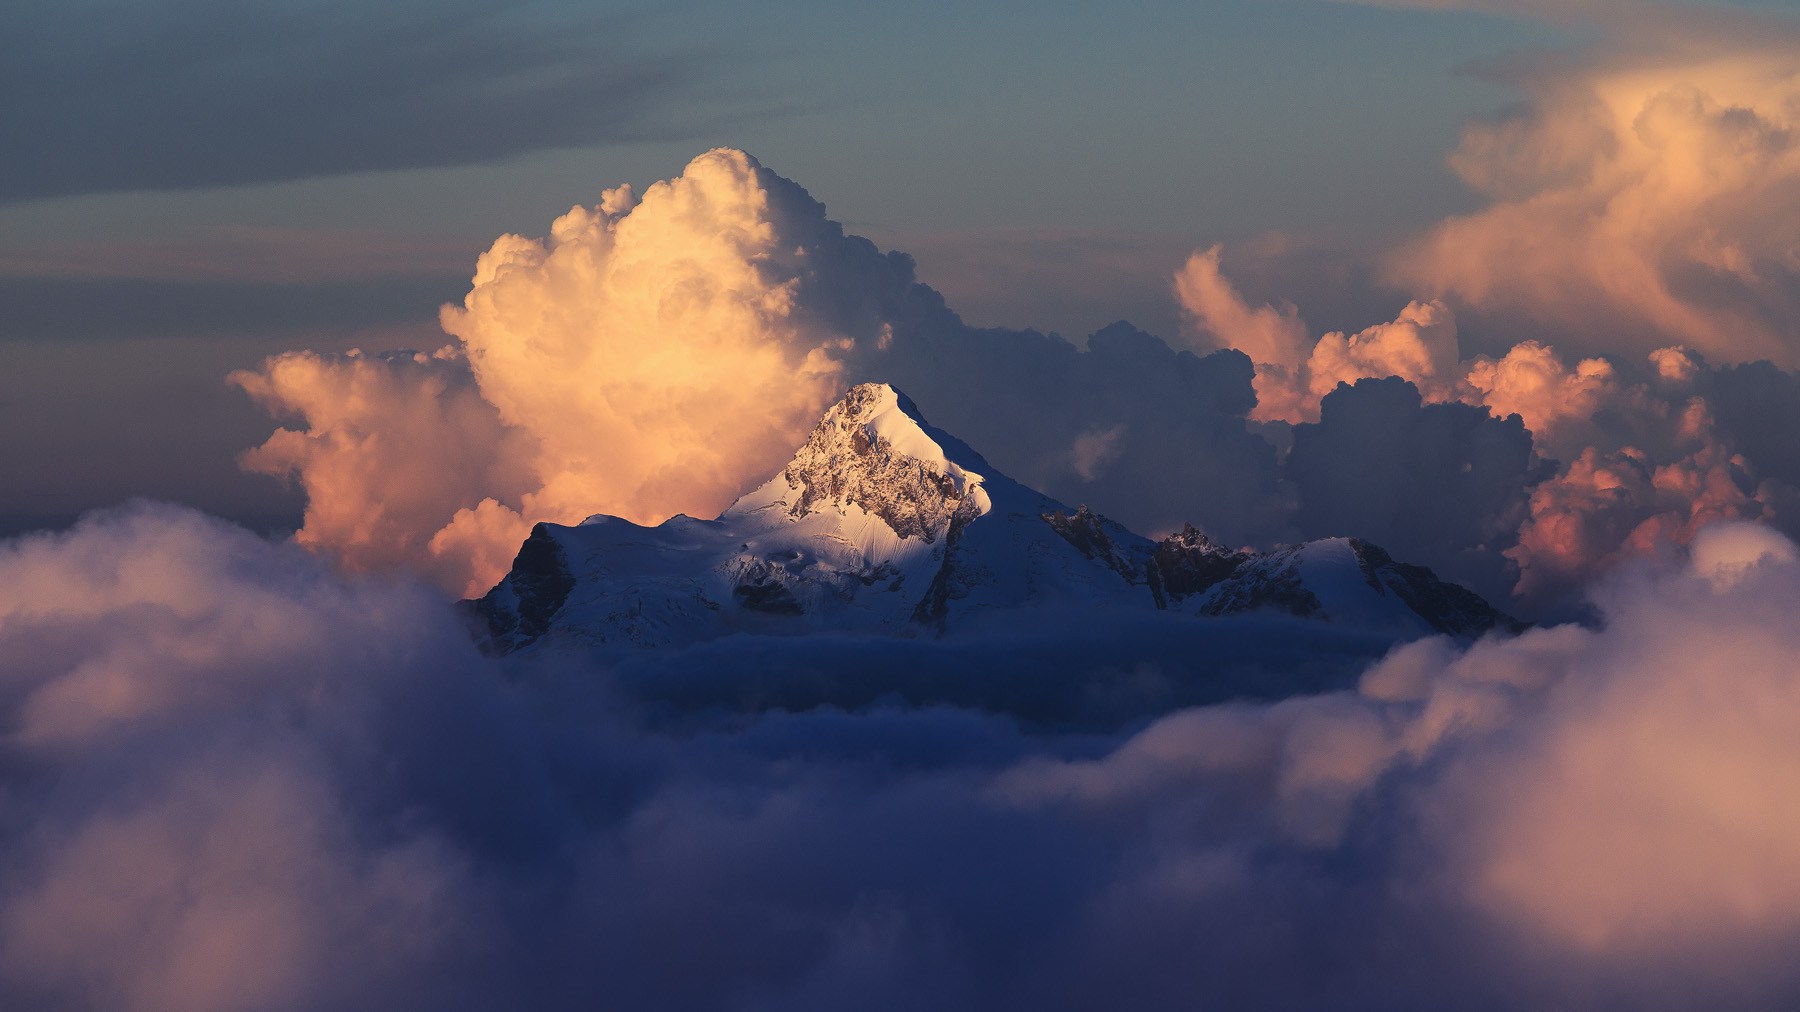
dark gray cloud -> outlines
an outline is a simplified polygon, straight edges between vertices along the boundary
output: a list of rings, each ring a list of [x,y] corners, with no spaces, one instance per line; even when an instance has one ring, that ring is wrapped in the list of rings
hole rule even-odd
[[[1430,566],[1442,576],[1474,588],[1494,600],[1505,600],[1517,574],[1501,553],[1515,543],[1519,525],[1526,515],[1528,488],[1547,473],[1534,454],[1532,437],[1517,415],[1496,420],[1486,408],[1460,403],[1424,404],[1416,386],[1400,378],[1389,377],[1341,385],[1321,401],[1321,422],[1296,426],[1285,472],[1298,494],[1295,523],[1304,537],[1356,536],[1372,540],[1401,560]]]
[[[8,9],[6,32],[0,34],[0,111],[0,202],[95,192],[231,185],[378,170],[471,164],[548,148],[684,135],[698,120],[677,115],[672,100],[701,109],[709,63],[700,53],[647,46],[641,17],[525,3],[411,3],[369,5],[327,0],[248,4],[201,0],[28,2]]]

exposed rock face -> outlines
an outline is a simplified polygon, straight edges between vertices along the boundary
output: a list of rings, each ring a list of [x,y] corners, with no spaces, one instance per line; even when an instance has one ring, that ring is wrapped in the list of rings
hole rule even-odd
[[[1377,591],[1392,593],[1441,633],[1454,636],[1475,636],[1492,629],[1515,633],[1522,632],[1526,625],[1494,608],[1481,596],[1459,585],[1438,579],[1429,568],[1395,561],[1381,547],[1360,539],[1350,539],[1367,582]]]
[[[883,385],[865,384],[853,388],[840,402],[830,408],[781,475],[797,493],[789,504],[789,514],[796,518],[827,508],[853,505],[885,522],[898,536],[932,543],[945,535],[960,510],[967,520],[980,509],[968,496],[977,482],[955,465],[909,455],[896,449],[891,435],[901,426],[888,422],[887,416],[896,412],[922,421],[912,401]]]
[[[481,602],[486,604],[497,595],[511,597],[504,607],[497,604],[482,609],[492,641],[509,648],[527,643],[544,635],[577,582],[563,551],[546,524],[536,524],[518,553],[508,577]]]
[[[1135,582],[1142,574],[1144,566],[1137,542],[1141,540],[1113,522],[1091,511],[1083,503],[1072,516],[1061,511],[1042,514],[1041,519],[1087,559],[1098,561],[1129,581]],[[1115,541],[1115,532],[1120,538]]]
[[[1271,610],[1306,618],[1329,618],[1325,607],[1301,575],[1302,545],[1255,556],[1246,556],[1233,570],[1229,578],[1218,582],[1199,604],[1199,614],[1213,616]]]
[[[1075,510],[1008,479],[960,441],[929,426],[911,402],[889,386],[870,384],[855,388],[826,414],[785,469],[711,521],[679,516],[651,529],[599,515],[575,527],[539,524],[522,547],[511,574],[474,606],[484,617],[495,649],[515,650],[547,636],[596,645],[669,646],[740,632],[789,634],[821,631],[911,636],[952,634],[975,615],[1048,604],[1106,609],[1157,609],[1208,617],[1268,610],[1401,636],[1442,632],[1465,637],[1517,625],[1468,590],[1439,581],[1425,568],[1397,563],[1372,544],[1335,538],[1261,553],[1218,545],[1192,526],[1154,543],[1082,506]]]
[[[1146,577],[1159,608],[1204,593],[1235,575],[1252,556],[1249,552],[1227,549],[1213,542],[1191,524],[1184,524],[1183,529],[1158,543],[1153,554],[1146,564]]]

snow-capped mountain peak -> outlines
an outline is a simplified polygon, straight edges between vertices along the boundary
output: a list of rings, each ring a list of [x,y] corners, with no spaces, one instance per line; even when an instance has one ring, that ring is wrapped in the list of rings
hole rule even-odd
[[[780,504],[793,519],[828,510],[843,514],[853,508],[881,520],[900,538],[935,543],[948,536],[953,525],[963,525],[993,508],[972,450],[930,429],[913,402],[887,384],[860,384],[829,409],[791,461],[779,474],[729,507],[720,521],[748,516]]]

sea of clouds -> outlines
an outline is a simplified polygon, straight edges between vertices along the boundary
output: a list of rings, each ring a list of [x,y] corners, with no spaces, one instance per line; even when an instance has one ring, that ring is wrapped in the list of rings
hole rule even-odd
[[[306,553],[177,507],[138,504],[0,547],[0,704],[7,716],[0,814],[0,995],[10,1007],[126,1009],[616,1007],[646,1008],[1545,1007],[1577,995],[1580,1007],[1781,1006],[1800,988],[1790,953],[1800,931],[1800,702],[1794,671],[1800,551],[1763,524],[1707,528],[1682,563],[1626,566],[1596,591],[1602,621],[1465,644],[1433,638],[1401,646],[1325,692],[1187,706],[1121,721],[1064,722],[1047,671],[1037,720],[1030,656],[989,649],[981,663],[1010,690],[1000,699],[930,693],[799,710],[727,699],[675,707],[641,683],[692,677],[693,658],[646,656],[628,673],[572,656],[491,659],[476,651],[451,604],[420,584],[339,575]],[[983,676],[954,643],[920,643],[907,660]]]

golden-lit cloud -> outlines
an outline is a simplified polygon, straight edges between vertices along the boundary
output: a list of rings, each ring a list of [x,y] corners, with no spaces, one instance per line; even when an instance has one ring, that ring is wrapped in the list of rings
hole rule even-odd
[[[1616,25],[1608,33],[1630,39],[1557,66],[1535,65],[1510,77],[1531,96],[1528,105],[1498,120],[1470,125],[1450,163],[1465,182],[1490,202],[1481,210],[1449,218],[1392,255],[1389,272],[1397,284],[1480,311],[1529,320],[1581,352],[1643,352],[1680,342],[1720,362],[1767,358],[1790,367],[1800,362],[1800,335],[1794,330],[1800,296],[1800,72],[1792,61],[1797,39],[1792,25],[1743,26],[1721,13],[1711,30],[1690,19],[1664,25],[1654,16],[1635,29]]]
[[[300,416],[306,428],[280,431],[244,459],[255,471],[299,475],[309,497],[300,543],[330,552],[356,568],[403,567],[426,573],[454,594],[478,595],[503,574],[533,521],[574,522],[601,511],[652,524],[680,511],[709,516],[780,466],[842,384],[840,356],[855,343],[800,310],[800,289],[810,251],[789,233],[776,187],[794,188],[741,152],[720,149],[695,158],[678,178],[650,186],[640,198],[627,186],[608,191],[598,206],[574,208],[554,222],[545,240],[503,235],[481,256],[464,305],[444,308],[441,323],[457,342],[432,355],[326,357],[303,352],[280,356],[234,380],[279,415]]]
[[[787,233],[770,189],[776,178],[742,152],[718,150],[697,158],[675,179],[653,185],[638,199],[627,186],[607,193],[598,207],[577,207],[554,222],[545,241],[505,235],[481,256],[465,305],[444,310],[443,327],[461,342],[483,395],[508,423],[531,433],[541,446],[533,465],[540,484],[525,509],[536,518],[572,520],[602,510],[639,522],[657,522],[677,512],[716,513],[755,481],[780,468],[839,388],[840,354],[851,344],[840,335],[808,323],[799,309],[799,290],[809,254]]]
[[[432,552],[431,537],[466,505],[500,495],[515,503],[534,486],[529,464],[535,448],[531,434],[505,424],[477,387],[457,349],[447,348],[433,355],[413,353],[331,356],[294,351],[267,360],[259,371],[234,373],[232,380],[278,417],[301,419],[303,427],[278,429],[265,443],[243,455],[244,467],[280,477],[296,476],[308,494],[305,522],[295,538],[303,545],[330,553],[353,570],[413,568],[435,575],[447,588],[458,589],[487,575],[471,569],[467,558]]]

